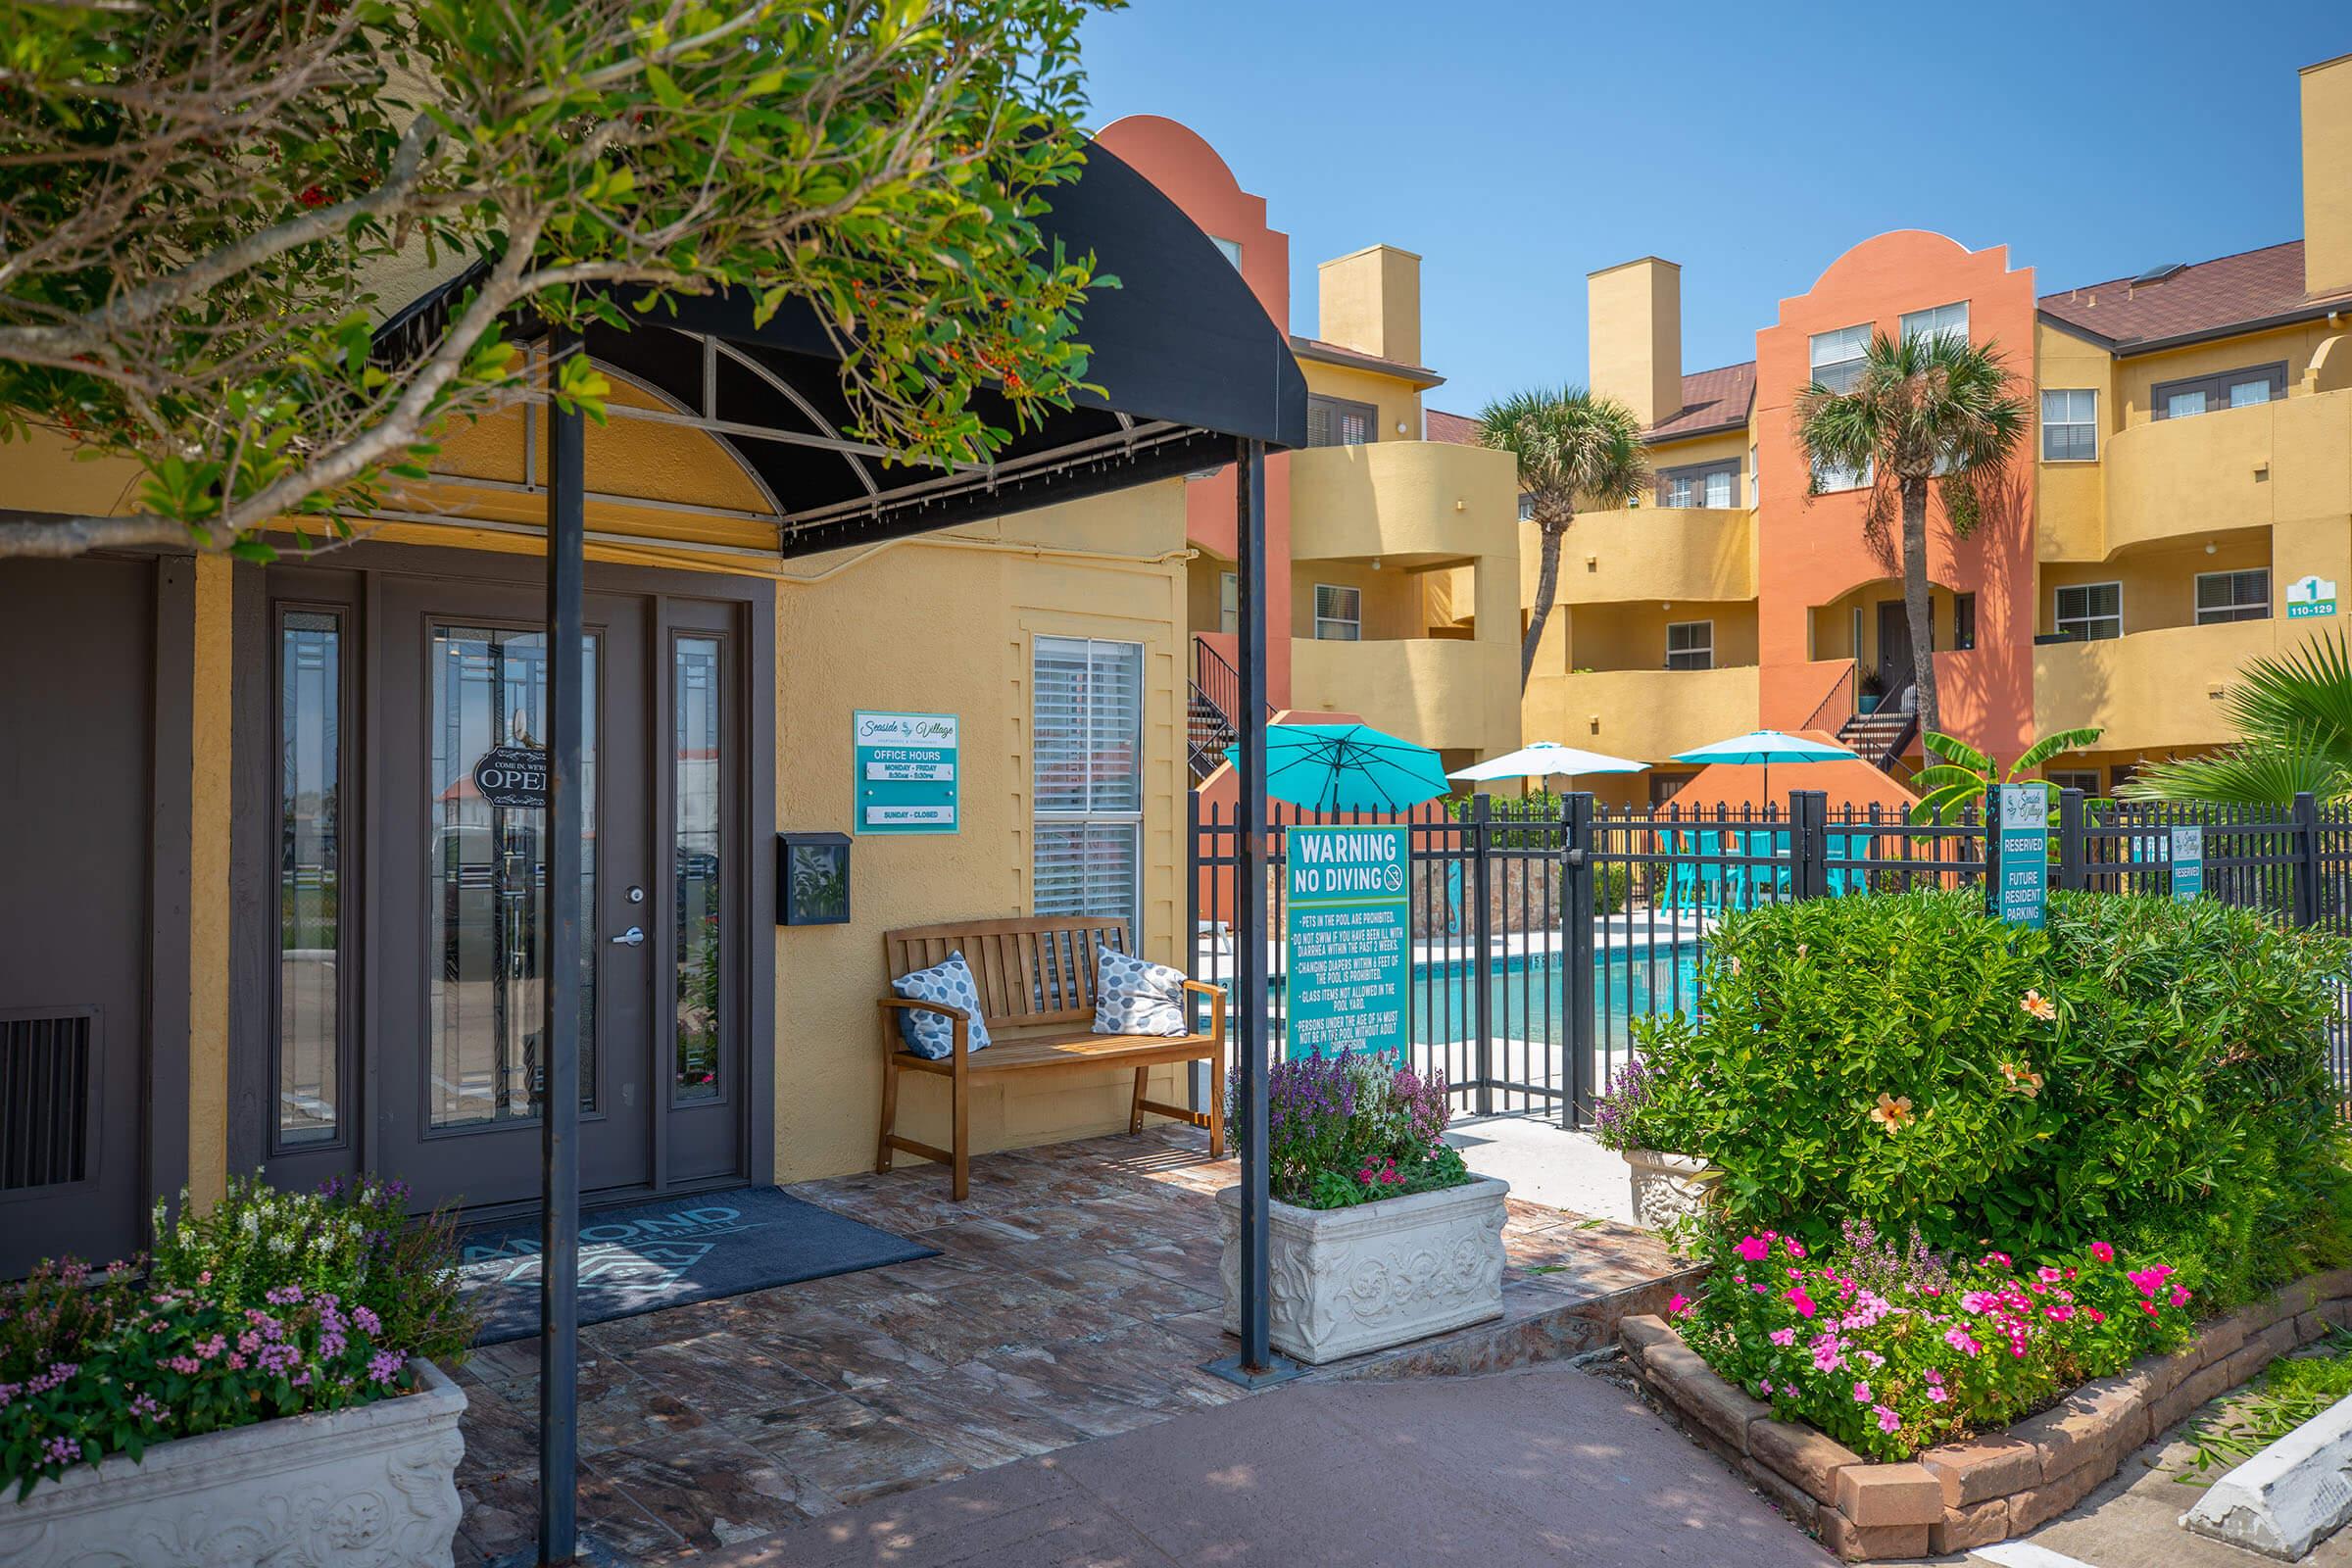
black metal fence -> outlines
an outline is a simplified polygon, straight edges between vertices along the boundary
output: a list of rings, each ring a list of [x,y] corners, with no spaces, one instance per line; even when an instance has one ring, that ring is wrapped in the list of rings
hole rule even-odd
[[[1681,805],[1609,808],[1581,794],[1533,803],[1477,796],[1463,817],[1433,805],[1405,814],[1308,813],[1276,804],[1267,838],[1269,1040],[1281,1042],[1287,1018],[1284,890],[1289,827],[1305,823],[1409,827],[1411,953],[1407,1028],[1413,1066],[1444,1071],[1463,1113],[1543,1111],[1575,1125],[1590,1119],[1593,1099],[1632,1053],[1636,1018],[1696,1006],[1698,967],[1709,930],[1724,913],[1783,900],[1983,886],[1986,870],[1986,826],[1976,808],[1926,823],[1880,806],[1832,806],[1824,793],[1793,791],[1788,808]],[[2268,912],[2282,922],[2352,934],[2352,812],[2301,797],[2288,808],[2097,803],[2066,790],[2050,837],[2054,888],[2169,898],[2173,828],[2203,829],[2203,896]],[[1194,974],[1216,984],[1232,981],[1239,841],[1232,810],[1193,797]],[[2339,1091],[2352,1102],[2352,1012],[2340,1007],[2330,1025],[2329,1057]]]

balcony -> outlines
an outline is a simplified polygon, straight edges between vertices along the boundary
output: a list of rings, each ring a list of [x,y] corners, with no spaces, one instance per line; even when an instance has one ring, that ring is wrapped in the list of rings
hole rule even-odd
[[[2248,662],[2277,652],[2285,623],[2275,619],[2157,629],[2101,641],[2041,645],[2034,647],[2034,725],[2040,731],[2094,725],[2104,730],[2098,749],[2159,752],[2179,747],[2224,743],[2235,737],[2224,719],[2219,695]]]
[[[1639,602],[1740,602],[1757,597],[1752,511],[1743,508],[1716,509],[1641,508],[1580,514],[1563,538],[1556,603],[1568,606]],[[1541,561],[1532,533],[1521,555],[1521,604],[1532,604]]]
[[[1377,728],[1434,749],[1461,749],[1494,756],[1520,745],[1517,650],[1507,639],[1408,639],[1354,641],[1294,639],[1292,646],[1292,702],[1299,710],[1355,713]]]
[[[1703,670],[1609,670],[1539,676],[1529,685],[1524,728],[1528,740],[1544,739],[1653,763],[1683,751],[1758,728],[1760,706],[1759,668],[1751,665]]]
[[[1311,448],[1290,454],[1291,552],[1294,559],[1386,559],[1401,563],[1510,557],[1519,549],[1515,467],[1507,453],[1454,443],[1385,441],[1355,446]]]
[[[2352,390],[2291,396],[2272,403],[2132,425],[2111,437],[2106,451],[2107,490],[2105,553],[2109,556],[2132,546],[2200,535],[2223,529],[2271,525],[2352,513]]]

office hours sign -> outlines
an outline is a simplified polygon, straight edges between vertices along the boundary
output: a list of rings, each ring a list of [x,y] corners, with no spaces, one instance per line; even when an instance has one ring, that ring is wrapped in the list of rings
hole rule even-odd
[[[854,715],[855,828],[860,834],[953,834],[959,830],[959,720],[955,714],[858,710]]]
[[[1285,886],[1287,952],[1286,990],[1290,1057],[1320,1056],[1350,1049],[1367,1054],[1404,1054],[1410,960],[1410,858],[1408,827],[1293,827],[1288,830]]]

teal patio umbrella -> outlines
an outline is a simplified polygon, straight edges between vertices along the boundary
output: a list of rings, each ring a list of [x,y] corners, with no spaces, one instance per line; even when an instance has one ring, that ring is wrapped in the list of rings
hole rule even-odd
[[[1769,788],[1769,767],[1774,763],[1809,763],[1855,757],[1849,749],[1776,730],[1758,730],[1740,736],[1708,744],[1676,755],[1675,760],[1695,763],[1762,764],[1764,768],[1764,799],[1768,808],[1772,799]]]
[[[1268,796],[1318,811],[1352,809],[1399,811],[1447,793],[1449,786],[1438,752],[1357,723],[1329,725],[1278,724],[1268,726],[1265,789]],[[1239,767],[1238,747],[1228,747],[1227,760]]]

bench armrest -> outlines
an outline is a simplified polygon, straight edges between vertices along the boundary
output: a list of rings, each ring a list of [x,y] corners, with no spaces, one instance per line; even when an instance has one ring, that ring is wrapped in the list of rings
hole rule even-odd
[[[1198,994],[1210,1000],[1211,1037],[1222,1046],[1226,1036],[1227,993],[1223,987],[1188,978],[1182,981],[1182,990],[1188,994]]]
[[[894,1010],[920,1010],[947,1017],[952,1021],[952,1057],[959,1063],[968,1057],[969,1021],[972,1015],[968,1010],[949,1004],[925,1000],[893,996],[877,999],[877,1004],[885,1019],[886,1051],[905,1050],[904,1044],[896,1039],[896,1031],[888,1028],[888,1014]]]

